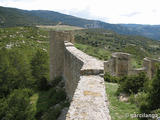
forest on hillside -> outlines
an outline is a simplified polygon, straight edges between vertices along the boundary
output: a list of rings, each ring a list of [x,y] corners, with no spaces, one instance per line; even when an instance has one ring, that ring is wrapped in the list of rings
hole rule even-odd
[[[104,60],[108,60],[113,52],[123,52],[130,53],[132,56],[132,63],[133,67],[141,67],[143,58],[148,57],[154,58],[158,59],[160,56],[160,42],[155,40],[150,39],[145,37],[140,36],[122,35],[121,35],[109,30],[99,29],[83,29],[85,30],[80,30],[75,32],[75,35],[76,47],[85,52],[100,59]]]
[[[0,27],[7,27],[24,26],[28,26],[47,25],[56,25],[60,23],[63,24],[67,25],[80,27],[85,28],[99,28],[107,30],[111,30],[123,35],[138,35],[143,36],[156,40],[160,40],[160,25],[151,25],[131,24],[112,24],[101,21],[95,20],[90,20],[69,15],[53,11],[43,10],[31,10],[31,11],[13,8],[5,7],[0,6]]]
[[[0,28],[0,119],[3,120],[56,120],[60,113],[63,108],[69,105],[68,101],[66,99],[66,95],[63,88],[64,85],[60,78],[56,78],[55,82],[49,81],[49,56],[48,51],[49,47],[48,38],[48,32],[35,27],[15,27],[11,28]]]

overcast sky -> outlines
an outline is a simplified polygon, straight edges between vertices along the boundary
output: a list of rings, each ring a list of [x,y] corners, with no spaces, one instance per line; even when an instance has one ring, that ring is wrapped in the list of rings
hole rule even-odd
[[[160,24],[160,0],[0,0],[0,6],[12,7],[29,10],[50,10],[59,12],[79,17],[90,19],[100,20],[105,22],[114,23],[126,23],[147,24]]]

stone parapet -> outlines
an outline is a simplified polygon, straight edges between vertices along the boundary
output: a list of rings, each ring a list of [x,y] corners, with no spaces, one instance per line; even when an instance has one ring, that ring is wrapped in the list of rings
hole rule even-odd
[[[65,50],[64,65],[64,78],[66,82],[66,91],[68,91],[68,95],[72,98],[74,92],[71,94],[70,94],[76,87],[79,80],[80,76],[85,75],[98,75],[103,73],[104,71],[104,66],[102,61],[98,60],[97,59],[90,56],[79,50],[72,45],[72,43],[66,41],[64,42],[65,46]],[[76,80],[77,83],[75,83]],[[72,83],[71,81],[72,79]],[[70,85],[70,89],[69,87]],[[74,83],[74,86],[73,84]],[[68,89],[70,90],[67,90]]]
[[[91,75],[89,76],[81,76],[76,90],[73,97],[69,110],[66,116],[66,120],[109,120],[111,119],[109,115],[108,104],[105,102],[107,102],[107,98],[105,92],[105,88],[104,79],[98,76]]]
[[[104,67],[103,62],[92,57],[88,55],[74,47],[71,43],[65,41],[65,46],[64,69],[64,73],[65,85],[67,94],[71,101],[71,103],[68,112],[66,116],[66,120],[110,120],[109,110],[108,107],[106,94],[105,89],[104,79],[102,77],[98,76],[104,72]]]
[[[53,30],[50,34],[50,76],[51,80],[58,76],[63,76],[63,78],[65,82],[65,88],[67,95],[71,102],[69,109],[65,118],[67,120],[110,120],[109,110],[108,107],[106,94],[105,89],[105,84],[104,79],[99,75],[103,74],[104,70],[104,65],[102,61],[98,60],[95,58],[88,55],[74,47],[72,43],[74,42],[74,40],[69,33],[65,32],[53,32]]]

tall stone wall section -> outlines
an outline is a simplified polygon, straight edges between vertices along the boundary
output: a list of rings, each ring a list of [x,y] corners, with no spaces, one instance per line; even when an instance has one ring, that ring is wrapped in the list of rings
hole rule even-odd
[[[109,120],[111,119],[109,113],[108,104],[105,90],[105,86],[104,79],[99,75],[104,73],[104,67],[103,62],[96,59],[86,54],[74,47],[72,43],[68,42],[69,41],[73,41],[73,37],[71,37],[68,33],[64,32],[51,32],[50,35],[51,35],[50,52],[50,62],[51,64],[50,69],[50,74],[51,80],[58,76],[63,76],[65,83],[65,87],[67,95],[71,101],[71,103],[68,112],[66,116],[66,120]]]
[[[58,77],[62,75],[63,74],[64,58],[64,38],[66,34],[64,32],[63,34],[60,32],[50,32],[50,79],[52,80],[56,77]]]
[[[110,60],[104,62],[104,72],[110,73],[111,75],[116,76],[132,75],[136,75],[141,72],[146,72],[146,75],[151,79],[155,75],[156,71],[156,64],[159,63],[160,63],[160,60],[159,59],[145,58],[144,57],[143,63],[143,67],[141,68],[133,68],[131,67],[131,63],[130,54],[126,53],[118,52],[114,53],[113,53]]]
[[[64,40],[67,41],[74,42],[74,39],[71,33],[69,32],[63,32],[51,31],[50,34],[50,79],[52,80],[56,77],[62,76],[63,75],[64,67],[64,53],[65,55],[64,51],[65,47],[64,44]]]

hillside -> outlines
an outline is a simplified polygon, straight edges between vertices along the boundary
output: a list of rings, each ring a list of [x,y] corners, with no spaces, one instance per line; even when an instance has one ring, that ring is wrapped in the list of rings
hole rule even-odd
[[[146,56],[155,58],[159,57],[160,53],[160,42],[143,37],[139,36],[121,35],[111,31],[102,29],[84,29],[77,27],[62,25],[58,25],[53,27],[54,26],[24,27],[20,27],[0,28],[0,82],[0,119],[15,120],[14,116],[18,116],[20,120],[24,117],[29,120],[35,119],[36,120],[56,120],[60,114],[61,110],[64,108],[69,107],[69,103],[66,98],[66,95],[64,89],[64,84],[61,80],[61,78],[56,78],[54,82],[49,81],[49,53],[49,37],[48,30],[52,29],[55,30],[72,30],[75,36],[75,46],[88,54],[96,57],[103,60],[107,60],[113,52],[120,51],[127,52],[132,54],[134,59],[133,63],[136,67],[142,64],[141,60]],[[118,84],[112,84],[106,83],[108,88],[114,88],[107,91],[112,108],[116,106],[115,110],[111,109],[111,116],[114,118],[119,120],[119,118],[124,117],[124,113],[120,116],[114,116],[121,114],[121,110],[128,111],[129,113],[138,109],[133,103],[133,105],[119,101],[115,93],[118,88]]]
[[[116,33],[108,30],[100,29],[83,29],[85,30],[80,30],[75,32],[75,35],[76,47],[89,54],[103,60],[107,60],[113,52],[124,52],[129,53],[131,54],[133,59],[132,64],[133,62],[133,67],[140,67],[141,64],[142,66],[142,60],[145,56],[146,57],[158,58],[160,53],[160,42],[158,41],[152,40],[145,37],[140,36],[122,35]]]
[[[52,84],[49,80],[49,52],[48,31],[35,27],[11,27],[9,28],[0,28],[0,87],[0,120],[4,119],[11,120],[21,120],[25,118],[27,120],[56,120],[60,113],[63,108],[68,106],[69,104],[66,99],[66,95],[63,86],[62,79],[60,78],[55,79],[56,82],[53,83],[53,87]]]
[[[131,32],[132,30],[132,35],[134,33],[136,35],[140,35],[151,38],[158,40],[160,40],[160,25],[145,25],[131,24],[122,24],[122,26],[127,27]]]
[[[147,37],[158,40],[160,40],[160,26],[158,25],[143,25],[125,24],[111,24],[95,20],[89,20],[76,17],[70,15],[62,14],[57,12],[44,10],[34,10],[30,11],[17,9],[13,8],[0,7],[0,27],[26,26],[45,25],[55,25],[59,23],[64,24],[86,28],[101,28],[114,31],[120,34],[133,35],[139,35]]]
[[[52,21],[38,17],[39,16],[34,16],[31,12],[24,10],[17,9],[13,8],[10,8],[0,7],[0,27],[6,27],[21,26],[30,26],[39,24],[43,24],[47,23],[48,24],[55,25],[56,23]]]

